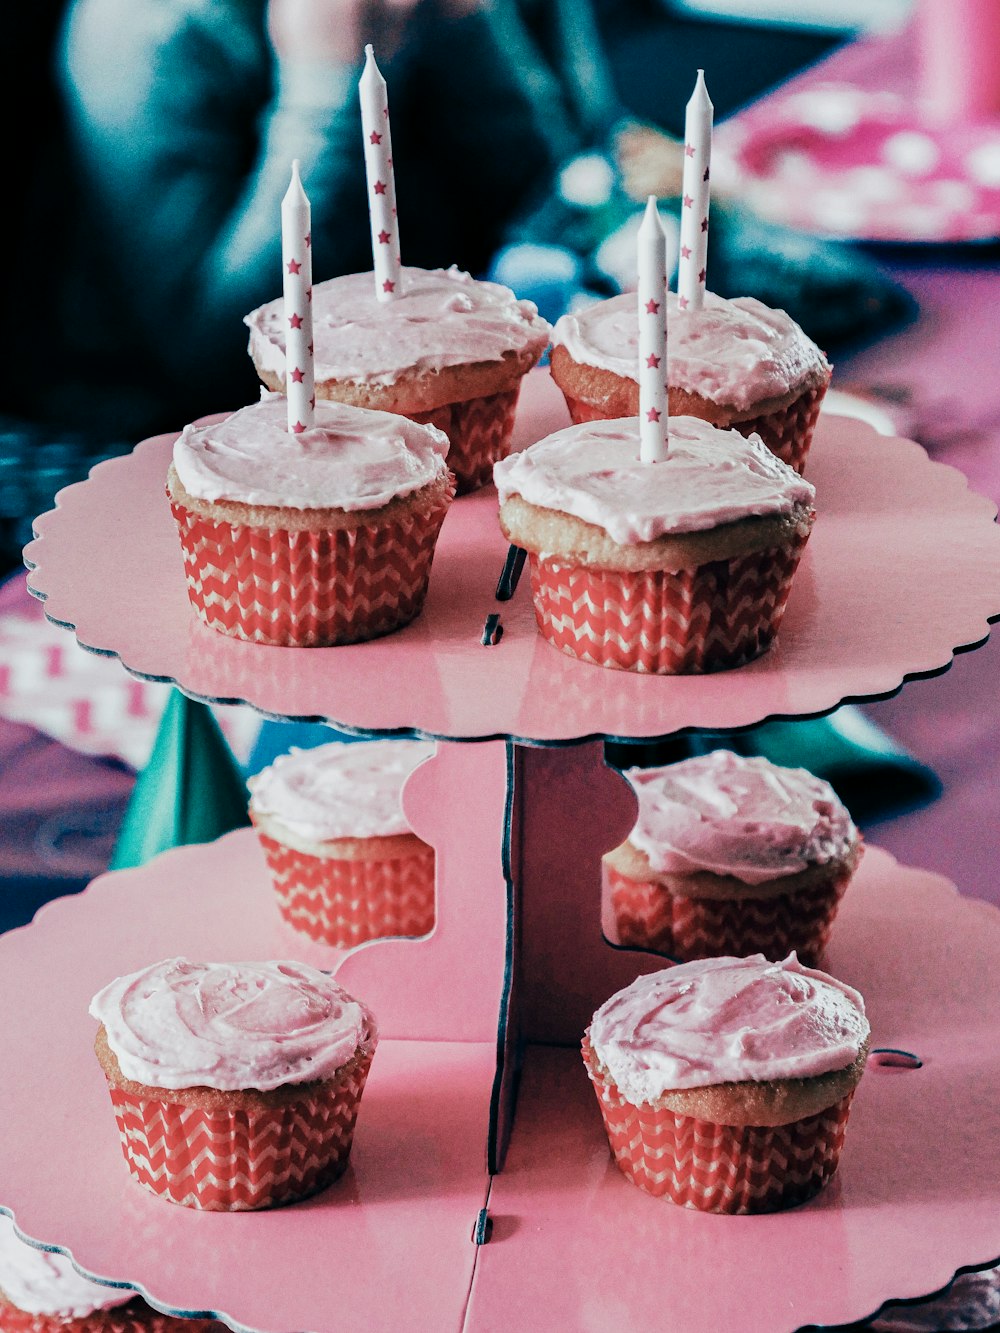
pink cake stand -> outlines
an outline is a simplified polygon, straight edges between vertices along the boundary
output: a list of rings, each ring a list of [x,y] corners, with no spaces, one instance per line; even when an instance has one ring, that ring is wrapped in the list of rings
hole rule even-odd
[[[244,643],[202,626],[188,603],[178,541],[163,488],[174,436],[159,437],[141,444],[131,456],[98,465],[87,481],[61,491],[56,508],[36,521],[37,538],[26,549],[31,589],[44,600],[49,618],[74,629],[83,646],[116,655],[134,675],[173,682],[195,698],[247,703],[269,715],[325,719],[346,730],[397,731],[460,739],[511,737],[549,744],[592,736],[655,738],[690,728],[733,729],[769,718],[822,714],[847,700],[892,694],[910,676],[943,670],[956,649],[981,642],[1000,611],[1000,536],[991,502],[969,491],[962,473],[932,461],[914,442],[886,437],[854,419],[833,417],[821,420],[806,472],[817,488],[818,518],[796,578],[778,642],[763,658],[741,669],[703,677],[648,677],[594,667],[565,656],[541,639],[535,628],[527,576],[511,601],[497,602],[494,594],[507,549],[497,522],[497,496],[491,487],[455,502],[443,526],[424,612],[413,625],[375,642],[328,649],[286,649]],[[530,375],[517,421],[520,446],[569,421],[562,399],[545,370]],[[504,637],[488,648],[481,640],[489,614],[500,613]]]
[[[842,904],[826,966],[865,993],[876,1044],[919,1054],[920,1070],[870,1068],[859,1087],[839,1176],[817,1199],[793,1211],[757,1218],[722,1218],[684,1211],[639,1193],[614,1168],[577,1047],[586,1017],[624,980],[662,961],[613,948],[601,936],[599,855],[632,824],[635,801],[596,743],[559,750],[443,744],[407,786],[407,812],[416,830],[439,850],[439,926],[426,941],[381,941],[344,955],[312,945],[283,926],[253,831],[240,831],[210,845],[168,852],[141,869],[103,876],[81,895],[53,902],[28,926],[0,939],[0,1006],[18,1019],[0,1026],[0,1066],[17,1074],[0,1082],[0,1203],[28,1239],[64,1249],[88,1276],[135,1285],[161,1310],[214,1313],[231,1327],[277,1333],[400,1329],[622,1329],[787,1333],[805,1323],[841,1323],[869,1314],[888,1297],[916,1296],[944,1285],[958,1268],[1000,1256],[1000,1165],[995,1152],[1000,1045],[996,1007],[984,1004],[1000,967],[1000,914],[932,874],[905,868],[871,847]],[[96,1024],[86,1015],[90,995],[110,977],[174,954],[225,959],[295,957],[330,967],[379,1014],[384,1032],[364,1098],[351,1168],[345,1178],[311,1201],[256,1215],[201,1214],[157,1200],[132,1181],[122,1161],[104,1080],[91,1049]],[[507,895],[496,838],[510,800],[510,866],[520,901],[513,936],[507,933]],[[523,1056],[516,1115],[509,1116],[516,1053]],[[503,1171],[490,1176],[497,1140],[510,1142]]]

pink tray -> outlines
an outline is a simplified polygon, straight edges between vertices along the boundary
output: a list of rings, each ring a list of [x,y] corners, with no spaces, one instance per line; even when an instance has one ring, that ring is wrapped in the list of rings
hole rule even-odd
[[[83,894],[47,905],[32,925],[0,938],[0,1007],[18,1019],[0,1026],[0,1066],[18,1074],[1,1082],[0,1202],[30,1239],[67,1249],[87,1274],[139,1286],[161,1309],[218,1313],[234,1328],[285,1330],[580,1328],[788,1333],[802,1324],[858,1319],[888,1298],[922,1295],[948,1281],[957,1268],[1000,1257],[1000,1167],[994,1149],[1000,1124],[995,1095],[1000,1069],[996,1006],[984,1005],[1000,968],[1000,912],[959,896],[951,884],[869,849],[838,917],[827,965],[866,994],[876,1044],[909,1049],[925,1060],[920,1071],[870,1070],[860,1086],[840,1176],[816,1201],[772,1217],[725,1219],[686,1212],[638,1193],[613,1168],[576,1046],[585,1016],[624,979],[660,963],[601,943],[598,854],[630,819],[634,806],[621,779],[599,767],[601,746],[525,750],[515,757],[515,874],[524,902],[516,932],[525,938],[513,1008],[527,1051],[506,1166],[490,1183],[486,1168],[507,952],[506,889],[496,845],[506,806],[507,755],[495,744],[445,747],[413,776],[405,797],[411,821],[439,850],[439,927],[430,940],[381,942],[344,956],[303,943],[280,923],[254,833],[241,830],[211,845],[170,852],[141,869],[102,877]],[[309,1203],[255,1215],[202,1215],[155,1200],[130,1180],[121,1160],[103,1078],[91,1052],[90,994],[109,977],[170,953],[226,958],[292,955],[337,966],[344,983],[371,1001],[388,1035],[377,1053],[348,1177]],[[493,1238],[477,1248],[471,1234],[488,1189]],[[464,836],[454,848],[444,840],[460,808]]]
[[[848,83],[828,81],[771,95],[720,127],[713,148],[713,173],[724,188],[739,192],[762,216],[794,228],[841,239],[928,243],[986,241],[1000,237],[1000,117],[942,125],[925,116],[912,98],[893,91],[876,91]]]
[[[37,520],[38,539],[25,548],[32,590],[45,601],[49,618],[74,629],[84,646],[116,655],[136,675],[175,682],[193,697],[249,704],[270,715],[326,719],[347,730],[405,731],[462,739],[508,736],[549,743],[597,735],[653,739],[687,728],[736,729],[770,717],[820,714],[847,700],[893,693],[908,676],[944,669],[957,648],[981,642],[1000,611],[1000,536],[991,502],[969,491],[960,472],[930,461],[918,444],[883,436],[855,420],[822,419],[806,473],[817,487],[819,516],[794,586],[778,644],[749,667],[705,677],[650,678],[593,667],[564,656],[542,640],[535,629],[527,577],[510,603],[493,599],[507,549],[498,526],[492,487],[454,503],[439,541],[425,613],[412,625],[377,642],[330,649],[285,649],[245,644],[205,628],[186,600],[180,550],[162,487],[174,437],[159,437],[140,445],[131,456],[99,465],[88,480],[60,492],[58,507]],[[516,427],[521,445],[567,422],[566,409],[546,371],[529,375]],[[504,638],[492,648],[481,645],[485,618],[496,611],[502,616]]]

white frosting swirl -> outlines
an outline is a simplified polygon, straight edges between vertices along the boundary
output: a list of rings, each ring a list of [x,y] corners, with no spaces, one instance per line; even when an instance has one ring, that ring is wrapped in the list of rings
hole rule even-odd
[[[770,308],[754,298],[744,297],[728,300],[709,292],[700,311],[679,310],[677,293],[668,293],[668,375],[670,386],[740,410],[804,387],[818,371],[829,369],[825,356],[784,311]],[[626,378],[637,380],[638,342],[637,308],[634,294],[623,294],[560,317],[552,333],[553,345],[562,345],[576,362],[612,372]]]
[[[668,457],[661,462],[641,462],[637,418],[590,422],[561,430],[495,464],[493,474],[501,503],[514,493],[537,507],[565,512],[604,529],[619,545],[645,543],[668,534],[705,530],[754,515],[785,516],[801,505],[812,506],[816,489],[775,456],[755,434],[747,439],[734,430],[722,430],[694,417],[677,417],[670,420]]]
[[[308,841],[319,842],[335,839],[392,836],[411,832],[402,808],[402,788],[413,769],[436,752],[434,742],[391,739],[353,742],[333,742],[309,749],[293,749],[248,780],[253,813],[276,818],[287,828]]]
[[[859,837],[849,812],[828,783],[803,769],[780,767],[761,757],[744,757],[722,749],[663,767],[629,769],[624,773],[638,796],[638,818],[628,840],[647,857],[654,871],[684,875],[704,870],[755,885],[844,857]]]
[[[696,1088],[722,1083],[810,1077],[846,1068],[857,1058],[869,1033],[862,996],[853,988],[823,972],[801,966],[794,953],[780,963],[770,962],[760,954],[745,958],[713,958],[686,963],[639,978],[604,1003],[594,1015],[589,1032],[592,1049],[627,1099],[635,1104],[654,1101],[666,1091]]]
[[[390,386],[403,376],[475,363],[499,361],[508,353],[529,350],[539,357],[546,347],[552,330],[532,302],[518,299],[510,289],[499,284],[478,280],[454,266],[446,270],[402,269],[403,294],[390,301],[378,302],[371,272],[343,275],[314,285],[312,294],[315,379]],[[283,378],[285,373],[284,300],[278,299],[252,311],[243,319],[250,329],[249,352],[258,369]]]
[[[69,1258],[56,1252],[40,1250],[17,1237],[12,1218],[0,1213],[0,1290],[18,1310],[30,1314],[67,1319],[82,1319],[94,1312],[124,1305],[135,1297],[135,1290],[95,1283],[77,1272]]]
[[[447,474],[448,436],[433,426],[416,424],[401,416],[321,400],[316,403],[314,425],[298,434],[287,431],[286,400],[282,395],[263,393],[260,402],[241,409],[216,425],[187,425],[174,445],[173,462],[180,480],[190,496],[209,501],[229,500],[251,505],[303,509],[333,508],[360,512],[384,506],[395,498],[411,494]]]
[[[116,979],[94,996],[88,1012],[105,1026],[108,1042],[126,1078],[155,1087],[176,1089],[205,1086],[225,1091],[244,1089],[266,1090],[333,1076],[375,1032],[372,1016],[328,975],[302,963],[286,962],[204,963],[172,958]]]

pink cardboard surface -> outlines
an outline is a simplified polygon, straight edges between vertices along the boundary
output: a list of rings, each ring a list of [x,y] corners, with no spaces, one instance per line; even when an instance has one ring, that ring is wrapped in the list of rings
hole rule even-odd
[[[805,1324],[840,1324],[871,1314],[886,1298],[920,1296],[947,1284],[958,1267],[995,1260],[1000,1253],[1000,1166],[995,1149],[1000,1123],[995,1094],[1000,1072],[996,1005],[989,1003],[1000,961],[1000,912],[959,896],[953,885],[937,876],[902,866],[870,846],[842,905],[824,967],[862,990],[873,1026],[873,1045],[907,1049],[924,1060],[920,1070],[868,1067],[857,1092],[839,1172],[815,1200],[786,1212],[757,1217],[724,1217],[690,1211],[638,1191],[615,1167],[578,1047],[582,1025],[571,1048],[531,1044],[525,1054],[517,1112],[504,1170],[493,1182],[489,1204],[494,1239],[479,1253],[469,1311],[470,1329],[635,1329],[691,1333],[789,1333]],[[618,953],[606,945],[603,969],[598,949],[589,949],[574,975],[578,999],[594,1008],[621,983],[621,958],[633,958],[632,975],[648,970],[648,955]],[[557,978],[580,935],[597,936],[597,878],[591,911],[562,916],[562,943],[550,975]],[[535,1004],[558,1005],[558,980],[535,989]],[[543,1034],[552,1029],[529,1017]]]
[[[336,1329],[460,1328],[475,1256],[472,1231],[489,1187],[486,1155],[497,1061],[497,1025],[505,974],[507,896],[499,851],[506,796],[506,747],[444,746],[410,778],[404,799],[413,826],[438,848],[439,911],[435,931],[423,941],[374,941],[346,955],[297,935],[281,920],[255,833],[243,829],[214,843],[167,852],[140,869],[102,876],[82,894],[46,905],[30,926],[0,936],[0,1065],[10,1074],[0,1081],[0,1203],[27,1238],[68,1250],[86,1274],[136,1286],[159,1308],[179,1313],[215,1312],[234,1328],[322,1333]],[[345,987],[371,1005],[382,1033],[362,1102],[351,1164],[344,1178],[309,1201],[260,1213],[208,1214],[166,1203],[136,1185],[125,1167],[103,1074],[92,1051],[96,1025],[86,1012],[91,997],[108,979],[172,955],[211,959],[293,958],[336,970]],[[463,838],[444,847],[443,829],[452,825],[460,792],[476,791],[461,810]]]
[[[38,538],[26,550],[31,585],[52,619],[74,628],[83,645],[117,655],[135,675],[172,680],[193,697],[246,702],[270,715],[325,718],[346,729],[401,730],[465,740],[504,736],[551,743],[596,735],[657,737],[690,727],[721,729],[750,725],[767,717],[821,713],[848,699],[894,692],[908,675],[946,668],[956,648],[980,642],[1000,610],[1000,536],[991,502],[970,492],[960,472],[934,462],[913,442],[884,437],[855,419],[822,417],[806,472],[817,488],[817,522],[796,578],[778,642],[763,658],[737,670],[700,677],[649,677],[597,668],[565,656],[539,638],[525,576],[512,601],[497,603],[494,592],[506,553],[492,487],[457,500],[449,512],[439,541],[425,610],[415,623],[379,641],[329,649],[272,648],[241,642],[202,626],[187,601],[178,542],[162,487],[173,436],[146,441],[131,456],[100,465],[87,481],[61,491],[57,508],[37,520]],[[545,370],[528,376],[517,425],[520,446],[567,422],[565,407]],[[486,615],[500,612],[504,637],[490,648],[481,643]]]

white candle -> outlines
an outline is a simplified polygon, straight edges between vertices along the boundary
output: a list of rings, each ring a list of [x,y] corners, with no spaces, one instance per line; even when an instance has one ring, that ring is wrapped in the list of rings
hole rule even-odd
[[[315,406],[312,307],[311,209],[300,178],[297,158],[292,164],[291,181],[281,206],[284,311],[285,315],[285,383],[288,429],[298,434],[312,425]]]
[[[638,369],[639,393],[640,457],[644,463],[665,460],[668,450],[667,312],[666,301],[667,239],[654,196],[650,195],[637,238],[637,299],[639,364]]]
[[[381,301],[391,300],[401,295],[401,265],[388,107],[387,85],[376,64],[371,44],[365,47],[366,62],[359,84],[359,92],[361,107],[376,297]]]
[[[706,286],[710,189],[710,165],[714,109],[707,92],[703,70],[699,70],[694,91],[686,108],[678,284],[679,308],[698,311],[703,305]]]

